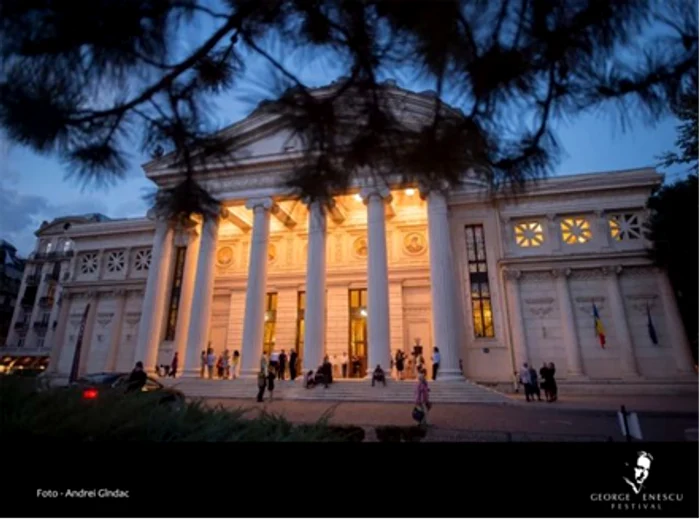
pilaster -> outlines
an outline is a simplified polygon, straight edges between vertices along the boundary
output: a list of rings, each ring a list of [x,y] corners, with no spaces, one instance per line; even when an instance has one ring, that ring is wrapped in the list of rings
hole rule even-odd
[[[618,277],[623,271],[622,267],[618,267],[612,268],[603,268],[602,271],[606,279],[607,290],[610,300],[612,317],[615,327],[617,340],[619,344],[620,356],[620,371],[622,379],[628,379],[632,380],[640,378],[637,362],[632,339],[629,328],[628,321],[623,298]]]
[[[567,268],[552,269],[552,274],[555,278],[558,304],[560,312],[561,328],[567,360],[567,372],[566,376],[567,380],[579,380],[585,378],[581,350],[578,338],[576,320],[571,298],[571,293],[568,279],[571,274],[571,270]]]

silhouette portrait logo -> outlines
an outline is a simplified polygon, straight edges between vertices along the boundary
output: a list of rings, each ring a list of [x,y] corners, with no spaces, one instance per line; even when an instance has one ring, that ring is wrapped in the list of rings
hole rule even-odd
[[[634,493],[638,495],[644,487],[644,484],[649,477],[653,460],[653,456],[645,451],[638,451],[634,463],[626,463],[627,473],[623,478],[626,483],[631,487]]]

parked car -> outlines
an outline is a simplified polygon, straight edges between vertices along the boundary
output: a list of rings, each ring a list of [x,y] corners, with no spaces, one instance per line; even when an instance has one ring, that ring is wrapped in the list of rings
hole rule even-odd
[[[85,400],[98,400],[102,393],[116,391],[125,392],[130,374],[121,372],[103,372],[99,373],[88,374],[78,379],[71,387],[77,386],[82,389],[82,398]],[[149,376],[141,390],[143,392],[157,392],[163,396],[157,401],[162,404],[169,404],[179,407],[185,402],[185,395],[179,390],[165,386],[153,378]]]

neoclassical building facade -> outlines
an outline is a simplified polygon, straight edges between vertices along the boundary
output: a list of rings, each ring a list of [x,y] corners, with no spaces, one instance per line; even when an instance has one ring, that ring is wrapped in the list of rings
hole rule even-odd
[[[81,372],[128,370],[140,359],[150,370],[178,353],[183,376],[199,375],[200,353],[210,345],[216,353],[240,351],[242,374],[255,374],[262,352],[297,349],[304,369],[316,369],[325,355],[357,357],[361,362],[360,377],[379,363],[387,370],[397,349],[409,353],[420,343],[429,364],[433,346],[441,351],[440,380],[467,378],[479,382],[510,382],[522,363],[555,362],[559,380],[629,382],[692,379],[696,372],[668,276],[650,263],[642,228],[647,198],[664,180],[653,168],[555,177],[530,185],[516,197],[490,193],[482,183],[466,174],[462,187],[444,191],[359,181],[354,188],[335,197],[332,209],[291,197],[280,176],[299,155],[299,146],[273,116],[255,113],[227,130],[245,144],[235,163],[203,171],[196,180],[223,203],[219,219],[193,219],[190,226],[179,227],[151,218],[47,224],[38,235],[37,255],[70,241],[72,251],[58,277],[60,296],[49,318],[50,341],[45,341],[46,327],[12,327],[7,346],[33,348],[38,339],[50,350],[49,372],[67,376],[71,368],[81,321],[88,307],[80,365]],[[182,176],[164,157],[144,165],[145,175],[161,188],[174,186]],[[402,102],[419,112],[430,101],[430,95],[396,91]],[[594,310],[605,330],[604,347],[594,325]],[[26,322],[19,308],[12,322]]]

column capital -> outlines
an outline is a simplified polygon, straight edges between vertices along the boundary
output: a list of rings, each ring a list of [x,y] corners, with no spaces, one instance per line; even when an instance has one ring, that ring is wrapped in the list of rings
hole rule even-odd
[[[552,275],[556,278],[565,278],[563,279],[570,277],[572,273],[571,269],[567,267],[563,268],[555,268],[551,270]]]
[[[428,206],[428,212],[433,213],[439,212],[440,213],[447,213],[448,211],[447,195],[441,190],[433,189],[428,191],[421,195],[421,199],[427,200]]]
[[[430,183],[425,180],[419,180],[418,184],[418,188],[421,198],[425,199],[431,194],[439,193],[443,195],[450,188],[448,180],[441,179],[439,180],[435,180]]]
[[[381,200],[386,203],[391,201],[391,193],[388,187],[384,186],[373,186],[369,187],[361,188],[360,195],[366,205],[371,198],[376,196]]]
[[[622,274],[623,270],[623,267],[619,265],[614,265],[612,266],[604,266],[600,268],[600,270],[604,276],[609,276],[616,277]]]
[[[274,202],[271,197],[261,197],[257,198],[251,198],[247,200],[245,206],[247,209],[251,209],[255,211],[260,210],[269,211],[273,208]]]

